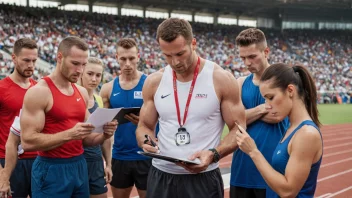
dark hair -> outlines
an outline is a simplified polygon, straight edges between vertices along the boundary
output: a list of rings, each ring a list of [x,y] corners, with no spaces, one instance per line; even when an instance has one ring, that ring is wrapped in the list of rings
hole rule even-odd
[[[292,67],[282,63],[277,63],[279,64],[274,64],[267,68],[264,72],[260,80],[262,82],[273,79],[273,83],[272,87],[276,87],[280,88],[284,91],[290,83],[297,87],[298,93],[304,102],[307,110],[310,116],[314,122],[317,126],[321,126],[318,116],[318,111],[316,101],[317,103],[317,93],[315,83],[312,77],[309,72],[304,66],[296,65]]]
[[[246,47],[252,44],[263,44],[264,49],[265,48],[267,47],[267,43],[265,35],[260,29],[254,28],[250,28],[242,31],[240,33],[236,38],[236,45]]]
[[[61,52],[65,58],[68,55],[72,47],[75,46],[79,49],[84,50],[82,51],[87,51],[88,49],[88,44],[82,39],[78,37],[74,36],[71,36],[67,37],[61,41],[58,48],[58,52]]]
[[[36,42],[34,40],[27,38],[22,38],[20,39],[19,39],[15,42],[13,50],[13,53],[17,56],[23,48],[32,49],[36,49],[38,48]]]
[[[132,38],[124,38],[120,39],[117,43],[117,47],[121,47],[125,49],[129,49],[133,47],[137,47],[136,48],[138,52],[138,47],[136,41]]]
[[[192,28],[190,24],[187,20],[175,18],[169,18],[165,20],[158,26],[157,31],[157,33],[156,38],[158,43],[160,38],[165,41],[167,42],[171,42],[175,40],[178,36],[183,36],[189,45],[192,42],[193,36]]]

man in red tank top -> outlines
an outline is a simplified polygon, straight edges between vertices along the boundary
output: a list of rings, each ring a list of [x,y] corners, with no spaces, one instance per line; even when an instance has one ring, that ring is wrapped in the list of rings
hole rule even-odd
[[[86,161],[83,156],[83,148],[82,144],[89,146],[101,144],[113,135],[117,127],[117,121],[107,122],[102,133],[91,133],[95,126],[85,122],[90,113],[87,109],[88,98],[88,94],[85,88],[75,85],[88,61],[88,46],[85,41],[77,37],[67,37],[61,41],[58,48],[57,57],[57,64],[54,72],[42,80],[35,86],[28,91],[25,96],[21,116],[22,136],[21,134],[22,146],[25,151],[39,151],[38,156],[33,164],[32,177],[32,193],[33,197],[75,197],[84,198],[89,196],[88,174]]]
[[[37,45],[35,41],[27,38],[22,38],[15,42],[13,50],[12,59],[15,67],[12,74],[0,81],[0,197],[12,194],[13,197],[24,197],[31,196],[31,174],[26,174],[31,172],[32,165],[36,156],[37,156],[36,152],[22,152],[20,141],[20,137],[10,132],[10,128],[16,116],[18,118],[23,103],[23,99],[27,89],[36,83],[31,77],[34,71],[35,65],[38,55]]]

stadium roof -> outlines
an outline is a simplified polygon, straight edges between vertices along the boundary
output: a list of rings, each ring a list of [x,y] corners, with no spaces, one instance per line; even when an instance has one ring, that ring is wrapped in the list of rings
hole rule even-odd
[[[316,20],[337,21],[352,21],[352,0],[84,0],[78,2],[86,2],[88,5],[88,1],[94,2],[94,4],[101,3],[113,4],[122,6],[126,5],[139,6],[145,8],[158,8],[165,9],[169,11],[181,10],[193,12],[204,12],[225,15],[229,14],[232,15],[241,16],[258,17],[258,16],[275,18],[277,17],[285,19],[298,19],[296,20],[305,19]],[[77,3],[77,0],[53,0],[51,1],[61,2],[61,5],[70,4],[73,2]]]

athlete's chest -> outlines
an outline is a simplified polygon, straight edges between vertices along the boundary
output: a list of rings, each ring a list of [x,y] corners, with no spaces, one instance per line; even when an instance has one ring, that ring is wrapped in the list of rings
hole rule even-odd
[[[15,90],[9,89],[12,91],[6,91],[5,93],[1,93],[2,95],[3,101],[2,99],[3,104],[0,105],[2,107],[0,108],[4,110],[7,112],[16,112],[20,110],[22,108],[23,102],[24,97],[26,90],[20,90],[22,89]]]
[[[187,119],[193,119],[191,118],[201,119],[205,119],[211,116],[216,112],[220,111],[220,104],[215,91],[213,84],[201,83],[195,85],[192,93],[190,96],[190,90],[191,84],[190,83],[186,84],[178,84],[176,93],[171,84],[168,84],[172,86],[161,86],[156,94],[154,98],[156,107],[160,117],[166,119],[175,119],[177,115],[177,107],[179,110],[182,118],[184,117],[184,113],[188,108],[188,114]],[[175,98],[175,94],[178,96]]]
[[[143,103],[142,89],[140,88],[136,88],[132,90],[114,89],[112,93],[111,92],[110,100],[110,104],[113,108],[130,107],[141,107]]]

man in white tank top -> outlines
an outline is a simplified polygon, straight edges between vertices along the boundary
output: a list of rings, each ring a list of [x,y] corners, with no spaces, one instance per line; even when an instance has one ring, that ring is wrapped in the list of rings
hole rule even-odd
[[[191,160],[198,158],[200,162],[199,166],[182,163],[174,163],[154,158],[148,177],[147,197],[169,198],[178,197],[223,197],[224,193],[222,180],[218,165],[219,159],[233,152],[237,147],[235,133],[237,129],[235,121],[245,126],[245,112],[240,98],[238,85],[234,77],[215,63],[199,57],[196,52],[196,40],[193,36],[191,25],[186,20],[173,18],[164,20],[159,26],[157,32],[157,40],[164,56],[169,65],[163,69],[150,75],[146,80],[142,92],[144,103],[140,113],[140,120],[136,133],[138,144],[146,152],[160,152],[164,155],[180,158],[187,158]],[[146,141],[145,134],[155,138],[154,129],[158,120],[160,129],[158,135],[157,146],[153,147],[150,140]],[[225,122],[228,126],[230,131],[220,144],[221,135]]]

